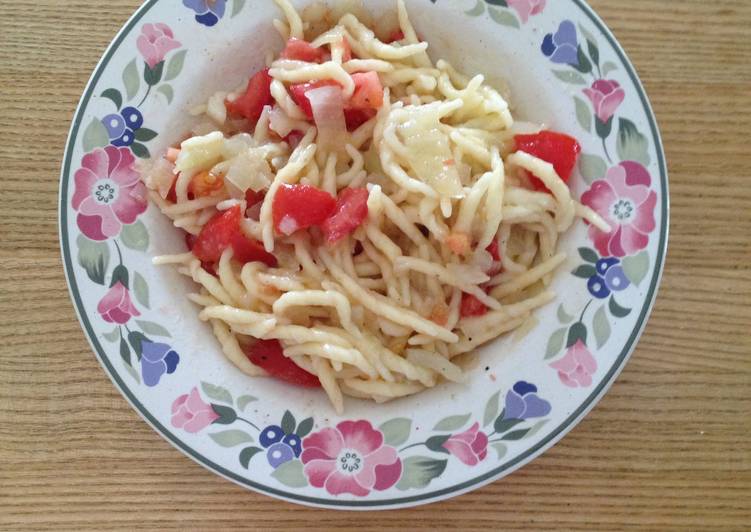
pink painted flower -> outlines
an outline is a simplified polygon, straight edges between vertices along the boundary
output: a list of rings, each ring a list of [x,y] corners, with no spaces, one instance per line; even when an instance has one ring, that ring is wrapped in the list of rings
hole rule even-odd
[[[311,485],[320,488],[325,488],[332,496],[347,493],[357,496],[367,496],[373,488],[380,491],[390,488],[399,480],[402,472],[402,464],[394,447],[383,444],[383,433],[373,428],[369,421],[343,421],[334,428],[325,428],[305,438],[302,443],[303,449],[301,460],[304,465],[304,472]]]
[[[98,148],[82,157],[82,166],[75,174],[75,189],[72,201],[73,208],[78,211],[77,224],[84,235],[93,240],[104,240],[118,235],[123,225],[135,222],[136,218],[147,209],[146,187],[140,182],[139,175],[133,168],[134,158],[129,149],[109,146],[102,149]]]
[[[527,23],[529,17],[541,13],[544,9],[546,5],[546,0],[507,0],[508,6],[514,9],[523,23]]]
[[[220,417],[210,406],[201,399],[198,389],[194,387],[189,394],[185,394],[178,397],[172,404],[172,415],[171,422],[174,427],[181,428],[190,433],[195,433],[199,432],[211,424]]]
[[[468,430],[458,434],[451,435],[447,441],[442,444],[443,448],[456,457],[465,464],[470,466],[474,466],[485,458],[487,454],[488,437],[484,432],[479,430],[479,423],[475,422]]]
[[[603,217],[612,229],[606,234],[593,226],[589,227],[589,236],[600,254],[604,257],[609,256],[621,257],[635,253],[645,248],[649,241],[649,235],[656,227],[654,212],[657,198],[655,192],[649,189],[651,178],[645,167],[634,161],[625,161],[607,171],[606,179],[595,181],[581,197],[582,203],[590,207]]]
[[[573,388],[590,386],[592,382],[592,374],[597,370],[597,362],[582,341],[583,340],[579,340],[569,348],[564,357],[550,364],[550,367],[558,371],[558,375],[560,379],[565,385]]]
[[[625,93],[617,81],[611,80],[599,79],[592,84],[591,88],[582,89],[583,91],[593,104],[596,116],[602,123],[606,123],[614,114],[625,98]]]
[[[137,40],[137,47],[147,64],[152,69],[159,63],[163,61],[167,53],[180,47],[181,43],[174,39],[174,35],[171,29],[165,24],[161,23],[154,24],[146,23],[142,28],[141,34]]]
[[[133,317],[139,316],[140,312],[136,309],[131,300],[128,289],[118,280],[98,303],[97,310],[103,319],[110,323],[125,324]]]

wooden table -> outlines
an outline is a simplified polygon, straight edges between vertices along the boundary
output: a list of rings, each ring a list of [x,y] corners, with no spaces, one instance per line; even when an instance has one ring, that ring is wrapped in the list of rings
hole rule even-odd
[[[672,220],[667,265],[654,312],[636,352],[616,384],[591,414],[553,449],[510,477],[457,499],[414,509],[367,515],[306,509],[252,493],[218,478],[179,453],[143,423],[104,376],[80,330],[66,288],[58,246],[57,205],[59,167],[71,117],[88,78],[106,45],[140,2],[93,0],[17,0],[4,3],[0,35],[0,160],[3,173],[0,192],[0,527],[10,529],[308,529],[393,529],[530,530],[542,528],[603,530],[640,527],[658,530],[748,529],[751,518],[751,405],[751,102],[751,3],[747,0],[632,0],[591,0],[634,61],[653,103],[664,138],[670,172]]]

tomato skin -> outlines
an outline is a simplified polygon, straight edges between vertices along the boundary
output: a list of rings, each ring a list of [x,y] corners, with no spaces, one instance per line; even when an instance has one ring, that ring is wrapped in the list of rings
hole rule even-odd
[[[319,63],[323,61],[326,55],[325,49],[313,47],[308,41],[292,37],[288,40],[284,49],[281,54],[282,59],[298,60],[313,63]]]
[[[224,181],[222,176],[216,176],[207,171],[202,171],[193,176],[188,186],[188,193],[193,195],[194,198],[197,198],[207,196],[222,189],[224,185]]]
[[[307,83],[294,84],[289,87],[289,91],[292,98],[295,102],[305,114],[309,120],[313,120],[313,113],[310,101],[306,95],[306,93],[310,90],[326,86],[340,86],[336,81],[330,80],[317,80],[319,81],[305,82]]]
[[[377,111],[373,109],[363,109],[345,108],[344,112],[346,124],[348,131],[353,131],[372,118],[377,114]]]
[[[304,370],[298,366],[290,359],[284,356],[282,346],[278,340],[257,340],[254,344],[243,347],[243,351],[251,362],[267,371],[272,376],[281,380],[298,386],[309,387],[321,387],[318,377]]]
[[[473,295],[466,293],[462,293],[462,297],[460,307],[460,317],[476,317],[484,315],[488,312],[488,307]]]
[[[260,202],[264,199],[265,195],[265,191],[260,191],[256,192],[249,188],[245,193],[245,198],[248,208],[249,208]]]
[[[358,109],[379,109],[383,104],[383,87],[376,72],[371,71],[363,73],[355,73],[351,75],[352,79],[355,84],[355,90],[348,103],[348,107]]]
[[[326,239],[329,244],[334,244],[342,238],[356,230],[364,221],[367,218],[368,212],[367,202],[369,194],[366,188],[346,188],[339,195],[333,214],[322,223],[321,228]]]
[[[277,191],[274,197],[272,207],[272,216],[275,229],[280,234],[290,235],[298,230],[321,224],[329,217],[336,208],[337,202],[331,195],[313,186],[300,184],[294,185],[283,184]]]
[[[231,245],[233,236],[239,231],[239,226],[242,215],[239,204],[224,211],[217,212],[202,228],[193,246],[192,251],[195,256],[203,262],[213,263],[218,261],[226,248]]]
[[[564,182],[568,182],[577,161],[581,148],[577,140],[569,135],[553,131],[543,130],[536,134],[522,135],[516,135],[514,139],[516,151],[523,151],[552,164],[556,172]],[[550,192],[541,180],[534,176],[530,176],[534,190]]]
[[[276,267],[278,263],[276,257],[270,253],[266,251],[261,243],[245,235],[242,230],[238,230],[231,238],[231,244],[233,251],[233,259],[242,264],[253,262],[261,262],[270,267]]]
[[[225,105],[228,111],[233,114],[242,116],[254,123],[258,121],[265,105],[271,105],[273,101],[270,90],[272,79],[269,73],[269,69],[264,69],[250,78],[245,94],[242,95],[233,101],[225,101]]]
[[[400,28],[395,30],[394,30],[387,40],[386,39],[386,43],[391,43],[403,40],[405,36],[402,30]]]
[[[501,260],[500,253],[499,243],[497,238],[494,238],[492,242],[490,243],[486,249],[492,256],[493,260],[497,262]]]

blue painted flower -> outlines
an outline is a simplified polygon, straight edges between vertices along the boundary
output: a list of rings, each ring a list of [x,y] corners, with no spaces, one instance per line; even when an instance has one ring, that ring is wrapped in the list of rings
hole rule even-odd
[[[276,425],[267,426],[260,434],[259,439],[260,444],[265,448],[268,448],[272,445],[279,442],[284,438],[285,434],[281,427]]]
[[[595,274],[588,279],[587,286],[588,290],[593,297],[600,299],[605,299],[610,295],[611,291],[607,284],[602,276]]]
[[[169,345],[162,343],[155,343],[144,339],[141,344],[142,349],[141,366],[141,372],[144,384],[150,387],[156,386],[164,374],[170,374],[174,373],[178,365],[180,358],[177,352],[171,349]]]
[[[575,25],[570,20],[564,20],[560,25],[556,33],[550,33],[545,36],[541,48],[545,56],[549,57],[552,62],[560,64],[566,64],[574,66],[579,66],[577,33]]]
[[[267,459],[270,465],[275,469],[287,462],[294,459],[296,456],[295,451],[288,444],[281,442],[277,442],[270,446],[267,451]]]
[[[143,125],[144,120],[142,114],[137,108],[133,107],[126,107],[121,110],[120,114],[125,121],[127,127],[134,131],[139,130]]]
[[[302,451],[301,441],[300,437],[295,434],[289,434],[284,437],[282,441],[293,449],[295,457],[299,457]]]
[[[114,140],[120,138],[124,134],[126,127],[125,121],[120,114],[109,114],[102,119],[101,121],[107,131],[109,140]]]
[[[523,420],[533,418],[546,416],[551,410],[551,406],[549,402],[540,398],[537,394],[537,387],[530,383],[523,381],[518,381],[507,393],[505,399],[505,408],[504,419],[519,419]]]
[[[195,21],[208,27],[214,26],[224,16],[226,5],[226,0],[183,0],[183,5],[196,12]]]
[[[630,285],[630,281],[626,276],[622,266],[619,265],[609,268],[604,278],[605,283],[611,291],[621,291],[625,289]]]
[[[121,136],[111,141],[111,145],[118,147],[129,147],[134,143],[135,139],[135,134],[133,130],[126,128]]]
[[[595,265],[596,270],[599,275],[604,276],[611,267],[616,265],[620,263],[619,259],[615,257],[605,257],[598,260]]]

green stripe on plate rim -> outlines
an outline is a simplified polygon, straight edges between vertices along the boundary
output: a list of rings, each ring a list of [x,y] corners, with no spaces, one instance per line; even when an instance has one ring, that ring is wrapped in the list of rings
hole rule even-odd
[[[138,400],[111,365],[98,340],[85,311],[79,294],[70,253],[67,217],[67,195],[72,155],[83,115],[98,81],[118,47],[134,27],[160,0],[148,0],[134,14],[110,44],[91,77],[76,111],[69,135],[61,176],[59,212],[61,248],[68,287],[79,319],[84,326],[87,337],[99,360],[116,386],[141,416],[174,446],[199,463],[230,480],[260,492],[290,501],[314,506],[356,509],[371,509],[407,506],[460,494],[491,482],[505,471],[509,473],[535,458],[562,438],[597,402],[610,386],[623,368],[645,326],[653,305],[663,269],[668,237],[669,213],[667,171],[662,143],[649,100],[631,62],[606,25],[584,0],[572,0],[604,35],[619,57],[638,93],[649,122],[660,172],[662,220],[655,266],[647,295],[636,324],[623,349],[605,377],[583,403],[546,437],[517,457],[475,478],[447,488],[406,497],[374,500],[336,500],[305,496],[262,485],[228,470],[195,451],[159,422]]]

